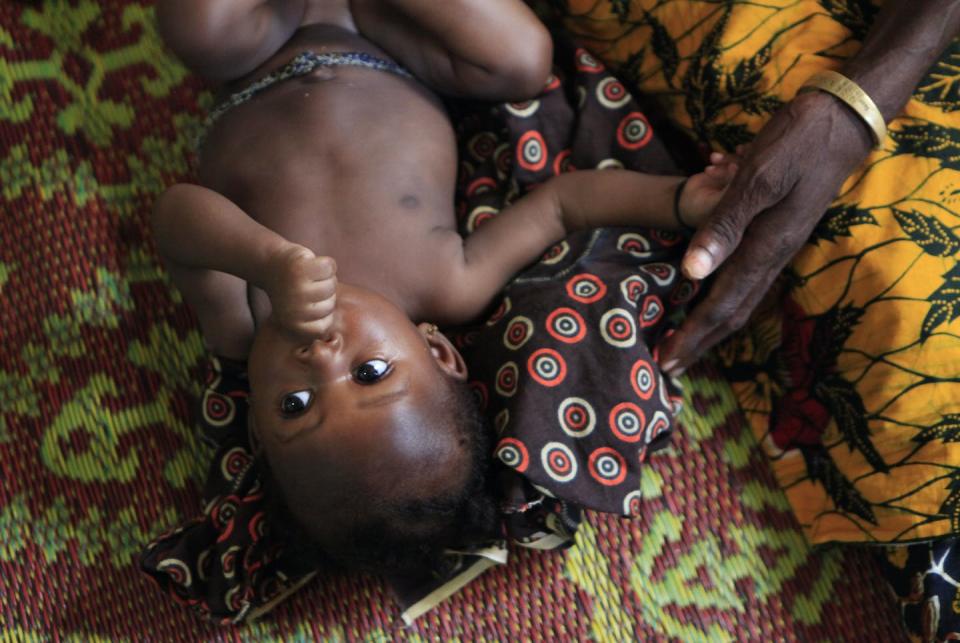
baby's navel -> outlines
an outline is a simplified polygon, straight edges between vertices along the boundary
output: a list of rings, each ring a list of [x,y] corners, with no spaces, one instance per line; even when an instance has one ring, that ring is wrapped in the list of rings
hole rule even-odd
[[[309,72],[309,73],[302,77],[302,82],[307,83],[317,83],[333,79],[337,76],[335,72],[330,66],[320,66]]]
[[[399,204],[404,208],[409,209],[416,209],[420,206],[420,202],[419,198],[414,195],[409,194],[404,196],[399,200]]]

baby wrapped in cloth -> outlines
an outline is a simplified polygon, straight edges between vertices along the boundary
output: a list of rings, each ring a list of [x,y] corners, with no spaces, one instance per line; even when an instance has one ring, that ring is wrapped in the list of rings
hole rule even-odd
[[[680,400],[660,373],[650,349],[697,290],[677,272],[684,238],[675,233],[646,229],[603,229],[568,237],[511,282],[497,308],[481,326],[452,333],[470,368],[471,384],[495,432],[496,483],[501,493],[504,539],[448,554],[442,569],[425,570],[420,576],[388,579],[402,607],[404,620],[411,621],[493,564],[506,562],[508,540],[539,550],[571,545],[583,508],[630,516],[640,506],[639,470],[648,453],[666,442]],[[461,229],[466,235],[513,200],[552,175],[582,167],[625,168],[647,172],[677,174],[676,165],[625,88],[584,50],[556,47],[561,67],[536,100],[517,105],[456,105],[461,165],[457,198]],[[203,514],[151,543],[140,560],[145,571],[179,601],[220,622],[237,623],[262,614],[317,574],[270,529],[264,493],[248,436],[246,418],[247,387],[243,364],[213,359],[202,404],[204,437],[218,450],[205,481]]]

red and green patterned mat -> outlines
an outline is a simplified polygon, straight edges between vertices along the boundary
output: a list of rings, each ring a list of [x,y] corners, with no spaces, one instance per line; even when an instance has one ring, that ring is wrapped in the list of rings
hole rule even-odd
[[[194,320],[168,282],[149,239],[146,217],[153,199],[165,186],[189,174],[189,150],[210,99],[201,86],[165,53],[155,32],[151,3],[49,0],[0,4],[0,572],[0,640],[333,640],[440,639],[889,641],[904,639],[895,602],[879,576],[872,553],[863,549],[810,551],[727,387],[708,364],[688,376],[685,424],[672,449],[656,457],[644,476],[644,514],[634,522],[592,513],[577,535],[578,547],[563,553],[519,552],[507,567],[492,570],[410,628],[404,628],[390,596],[377,579],[337,577],[314,582],[261,621],[240,629],[221,629],[203,622],[156,590],[137,570],[133,559],[148,538],[198,511],[198,484],[209,456],[190,426],[189,405],[198,387],[202,348]]]

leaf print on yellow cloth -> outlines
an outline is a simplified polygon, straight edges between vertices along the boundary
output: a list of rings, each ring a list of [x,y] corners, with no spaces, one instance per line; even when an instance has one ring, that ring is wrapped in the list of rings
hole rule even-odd
[[[948,534],[960,528],[960,439],[954,425],[960,413],[960,270],[957,260],[960,243],[960,44],[955,41],[923,78],[903,113],[889,125],[889,137],[849,179],[804,248],[786,270],[781,289],[755,317],[750,327],[718,350],[740,401],[808,538],[813,542],[846,541],[910,542]],[[811,0],[746,3],[569,0],[566,26],[635,90],[656,97],[674,124],[716,150],[750,141],[774,111],[789,101],[807,78],[856,52],[879,7],[868,0]]]

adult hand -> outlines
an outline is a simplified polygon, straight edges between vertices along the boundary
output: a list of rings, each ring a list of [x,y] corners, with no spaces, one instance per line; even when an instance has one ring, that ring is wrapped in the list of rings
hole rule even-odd
[[[691,279],[702,279],[716,271],[716,277],[707,295],[693,310],[679,330],[666,339],[660,349],[661,363],[665,371],[678,375],[708,349],[744,325],[778,274],[800,249],[849,174],[865,159],[873,143],[870,132],[856,114],[833,96],[817,91],[801,94],[778,111],[761,130],[742,158],[735,178],[710,217],[694,235],[682,263],[682,272]]]

